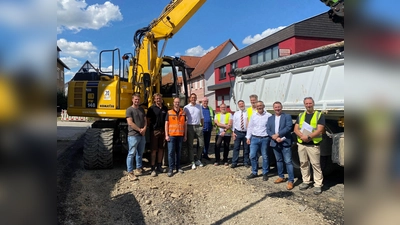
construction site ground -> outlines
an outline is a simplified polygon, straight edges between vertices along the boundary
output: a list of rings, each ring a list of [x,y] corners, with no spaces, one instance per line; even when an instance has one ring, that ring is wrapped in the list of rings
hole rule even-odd
[[[107,170],[84,170],[82,158],[83,138],[76,141],[58,141],[57,192],[57,211],[59,224],[271,224],[275,225],[280,224],[344,224],[344,171],[343,167],[338,167],[329,175],[325,176],[322,195],[314,195],[311,188],[301,192],[298,187],[301,182],[301,177],[296,173],[294,189],[290,191],[286,190],[286,183],[277,184],[273,182],[277,177],[277,170],[272,166],[268,181],[263,181],[262,176],[247,181],[246,176],[250,174],[250,169],[240,165],[233,169],[228,166],[214,166],[213,154],[214,145],[213,140],[210,149],[210,160],[203,160],[204,166],[193,171],[188,164],[183,165],[184,174],[177,173],[170,177],[165,173],[160,174],[156,177],[151,177],[148,154],[144,155],[144,172],[138,181],[130,181],[127,176],[126,169],[126,154],[121,153],[114,156],[114,168]],[[232,149],[228,158],[232,158]]]

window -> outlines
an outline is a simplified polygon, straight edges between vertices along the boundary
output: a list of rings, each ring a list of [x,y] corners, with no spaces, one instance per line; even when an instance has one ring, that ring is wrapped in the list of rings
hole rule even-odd
[[[217,106],[219,107],[222,103],[223,96],[218,96],[217,99]]]
[[[220,80],[227,78],[226,77],[226,67],[224,66],[219,68],[220,76]]]
[[[197,91],[198,87],[198,81],[195,81],[195,88]]]
[[[259,63],[264,62],[264,52],[261,52],[257,53],[257,62]]]
[[[254,54],[250,56],[251,58],[251,65],[257,64],[257,56],[258,55]]]
[[[228,108],[230,105],[230,97],[231,96],[227,95],[222,96],[224,97],[224,105],[225,103]]]
[[[233,70],[237,68],[237,61],[235,61],[231,63],[231,70]]]
[[[277,45],[275,45],[260,51],[251,55],[250,54],[251,60],[251,65],[258,64],[264,62],[271,61],[269,60],[275,59],[279,57],[279,46]]]
[[[201,80],[200,81],[200,89],[204,88],[203,87],[203,82],[205,81]]]
[[[266,62],[272,59],[272,52],[271,54],[272,50],[270,49],[271,48],[265,50],[265,60]]]
[[[272,50],[272,59],[277,59],[279,56],[279,49],[278,45],[277,45],[273,47]]]

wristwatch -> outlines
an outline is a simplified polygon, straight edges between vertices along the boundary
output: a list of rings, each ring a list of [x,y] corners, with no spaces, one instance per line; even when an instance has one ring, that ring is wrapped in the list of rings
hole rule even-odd
[[[312,140],[312,139],[308,134],[308,140]]]

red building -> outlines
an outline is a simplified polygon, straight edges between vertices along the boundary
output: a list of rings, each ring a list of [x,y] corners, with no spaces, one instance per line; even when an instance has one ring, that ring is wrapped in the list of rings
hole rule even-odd
[[[234,77],[229,76],[229,72],[234,69],[269,61],[281,57],[293,54],[344,40],[344,28],[339,24],[332,22],[327,13],[323,13],[318,15],[291,25],[263,39],[229,55],[219,60],[214,62],[215,81],[215,85],[209,86],[208,91],[215,91],[216,110],[219,111],[219,105],[223,103],[230,105],[230,87],[233,85]],[[250,99],[243,99],[248,107]]]

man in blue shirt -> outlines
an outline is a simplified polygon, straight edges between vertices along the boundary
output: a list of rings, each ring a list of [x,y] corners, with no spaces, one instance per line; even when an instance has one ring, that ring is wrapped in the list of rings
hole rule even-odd
[[[204,97],[202,100],[202,112],[204,119],[203,129],[204,143],[203,158],[207,160],[211,160],[210,159],[208,155],[209,147],[211,136],[212,131],[214,126],[214,112],[213,110],[208,104],[209,101],[207,97]]]

